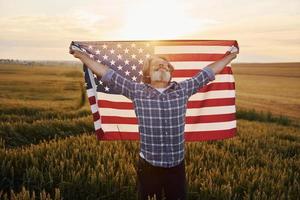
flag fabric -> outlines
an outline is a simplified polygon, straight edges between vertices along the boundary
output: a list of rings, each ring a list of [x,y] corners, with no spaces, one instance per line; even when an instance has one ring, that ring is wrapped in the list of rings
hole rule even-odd
[[[92,59],[97,62],[108,66],[123,76],[132,81],[142,83],[142,67],[145,59],[153,55],[157,55],[166,57],[176,70],[172,74],[172,81],[180,82],[193,76],[211,63],[221,59],[231,51],[233,47],[238,48],[238,43],[234,40],[174,40],[152,41],[148,41],[73,41],[70,45],[75,45],[83,51]],[[235,84],[231,66],[229,63],[220,73],[215,75],[215,80],[210,82],[190,98],[187,105],[185,132],[185,141],[203,141],[230,138],[236,136],[236,116],[235,93]],[[119,94],[115,94],[113,90],[101,82],[101,77],[97,77],[91,70],[84,65],[83,67],[87,94],[91,108],[94,122],[95,132],[98,140],[139,140],[138,123],[131,100]]]

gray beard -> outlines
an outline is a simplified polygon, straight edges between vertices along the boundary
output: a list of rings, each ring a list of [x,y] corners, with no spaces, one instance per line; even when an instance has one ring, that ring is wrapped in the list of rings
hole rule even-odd
[[[170,72],[164,71],[155,71],[153,73],[152,72],[151,81],[155,81],[168,82],[170,81],[171,76]]]

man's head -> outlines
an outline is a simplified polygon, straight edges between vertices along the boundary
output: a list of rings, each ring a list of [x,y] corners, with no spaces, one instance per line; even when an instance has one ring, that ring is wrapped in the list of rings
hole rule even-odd
[[[145,60],[143,68],[143,82],[146,83],[151,84],[151,82],[156,82],[154,81],[160,82],[164,82],[168,83],[171,81],[172,75],[173,70],[174,72],[174,67],[170,64],[166,58],[158,56],[153,56]]]

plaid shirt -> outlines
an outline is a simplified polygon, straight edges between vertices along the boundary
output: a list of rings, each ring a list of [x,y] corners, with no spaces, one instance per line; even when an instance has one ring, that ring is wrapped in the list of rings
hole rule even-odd
[[[191,95],[195,94],[198,90],[209,82],[215,79],[215,75],[211,68],[205,67],[203,70],[191,78],[181,82],[171,82],[167,88],[162,93],[148,84],[140,84],[129,80],[123,77],[111,69],[100,79],[107,84],[115,92],[123,95],[132,100],[134,105],[136,115],[138,120],[140,137],[140,143],[141,153],[146,161],[155,166],[166,167],[172,167],[178,165],[184,158],[184,136],[185,118],[188,100]]]

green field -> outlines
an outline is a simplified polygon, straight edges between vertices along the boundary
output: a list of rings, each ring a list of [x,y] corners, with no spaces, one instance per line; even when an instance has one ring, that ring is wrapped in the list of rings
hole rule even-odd
[[[58,66],[23,66],[12,64],[0,64],[0,180],[0,199],[136,199],[136,175],[135,168],[139,150],[139,143],[134,141],[97,141],[93,133],[93,122],[84,88],[83,76],[80,64],[76,67]],[[188,199],[300,199],[300,95],[299,91],[300,81],[300,63],[294,64],[239,64],[233,65],[233,71],[235,75],[237,100],[238,131],[237,136],[231,139],[216,141],[186,143],[186,170],[188,182]]]

